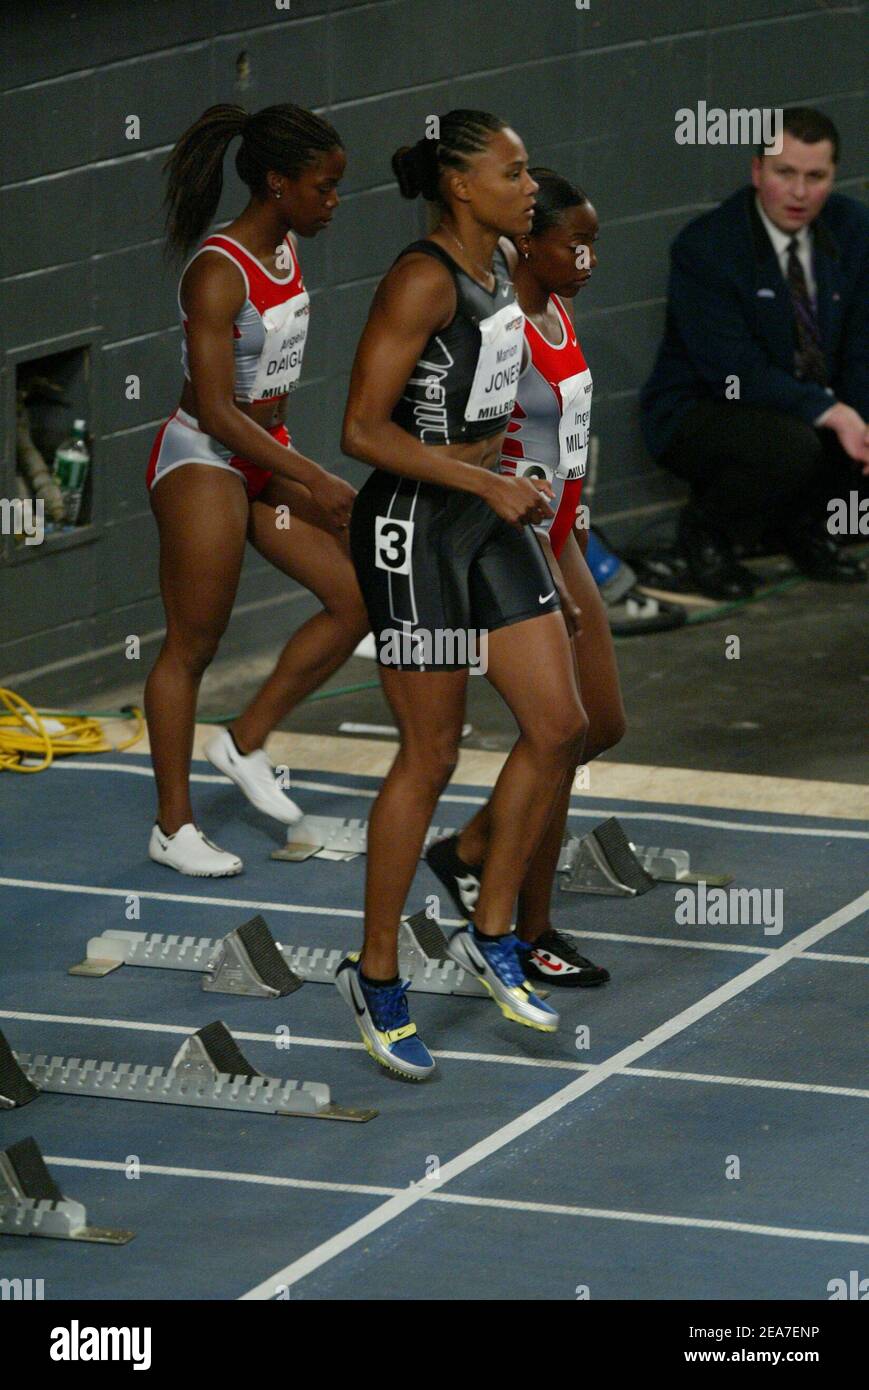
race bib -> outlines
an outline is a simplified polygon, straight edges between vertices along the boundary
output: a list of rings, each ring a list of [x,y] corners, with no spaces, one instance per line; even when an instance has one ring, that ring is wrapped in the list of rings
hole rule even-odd
[[[586,469],[590,423],[592,384],[591,372],[587,369],[560,382],[559,387],[562,399],[562,412],[559,427],[559,463],[555,474],[560,479],[571,480],[583,477]]]
[[[516,459],[515,476],[545,480],[552,483],[554,474],[552,468],[536,461]]]
[[[414,526],[413,522],[399,520],[386,516],[377,516],[375,520],[375,566],[395,574],[409,574],[411,560]]]
[[[479,323],[481,341],[475,374],[464,412],[464,419],[470,423],[503,417],[512,412],[521,370],[524,335],[524,316],[517,303],[511,303]]]
[[[285,395],[297,384],[300,376],[309,320],[309,295],[304,291],[282,304],[266,310],[261,316],[266,335],[250,399],[261,400]]]

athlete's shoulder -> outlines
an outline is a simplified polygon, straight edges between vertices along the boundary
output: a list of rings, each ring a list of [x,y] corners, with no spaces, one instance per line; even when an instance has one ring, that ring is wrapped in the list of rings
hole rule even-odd
[[[179,284],[179,292],[185,309],[198,307],[212,311],[226,310],[236,312],[243,304],[247,294],[247,279],[239,262],[220,251],[217,247],[205,244],[190,260],[182,273]]]
[[[433,331],[445,327],[454,316],[456,305],[456,293],[454,277],[444,262],[422,249],[415,243],[396,259],[381,281],[375,294],[372,310],[400,324],[424,324]]]

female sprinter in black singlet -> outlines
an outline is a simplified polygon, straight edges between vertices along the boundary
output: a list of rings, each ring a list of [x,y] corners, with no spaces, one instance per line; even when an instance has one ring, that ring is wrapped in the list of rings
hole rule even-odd
[[[531,523],[548,514],[552,485],[498,473],[501,442],[511,414],[523,351],[523,321],[510,278],[517,252],[498,238],[524,236],[531,227],[536,184],[528,175],[525,148],[516,133],[489,113],[458,110],[440,118],[440,137],[398,151],[392,163],[404,196],[422,195],[441,211],[433,234],[406,247],[379,287],[356,355],[344,425],[343,449],[373,467],[353,509],[350,546],[377,644],[382,686],[400,731],[400,749],[375,802],[369,823],[364,948],[339,966],[338,984],[374,1060],[408,1078],[423,1079],[435,1066],[409,1018],[405,989],[396,976],[399,921],[433,811],[457,761],[469,670],[482,649],[486,674],[515,715],[521,733],[493,789],[488,849],[473,927],[462,928],[450,938],[450,956],[483,982],[507,1018],[544,1031],[554,1031],[559,1017],[527,984],[511,919],[515,898],[568,771],[574,767],[586,733],[568,635],[551,574]]]
[[[584,411],[590,411],[591,382],[573,324],[572,299],[588,281],[597,261],[594,245],[599,232],[597,213],[584,192],[549,169],[535,168],[530,171],[538,186],[532,231],[515,239],[521,257],[515,273],[516,295],[525,315],[531,360],[520,378],[514,414],[502,450],[501,470],[521,474],[528,469],[551,478],[559,491],[553,500],[554,512],[539,528],[571,636],[588,731],[578,762],[587,763],[618,742],[624,734],[625,720],[615,652],[604,603],[584,558],[589,533],[579,506],[590,426],[586,417],[576,438],[565,408],[573,383]],[[517,934],[526,953],[526,974],[563,987],[605,984],[610,975],[577,951],[570,937],[551,928],[550,901],[568,813],[574,770],[566,773],[549,823],[529,865],[519,893]],[[487,857],[492,820],[490,805],[484,806],[458,835],[432,845],[426,860],[449,891],[461,915],[472,918],[483,865]]]
[[[205,756],[237,783],[257,808],[290,824],[303,814],[279,787],[262,745],[281,718],[344,662],[367,630],[367,619],[349,555],[347,531],[355,490],[292,448],[284,423],[287,395],[298,379],[308,320],[308,304],[292,234],[306,239],[321,233],[332,219],[346,159],[337,131],[320,118],[288,102],[249,115],[238,106],[213,106],[182,136],[168,160],[168,246],[179,258],[191,251],[215,215],[221,191],[223,157],[232,139],[241,137],[235,168],[251,194],[245,209],[190,260],[179,287],[185,379],[178,408],[160,430],[151,453],[147,482],[160,537],[160,579],[167,626],[165,641],[147,681],[145,702],[158,794],[158,817],[148,849],[153,860],[198,877],[240,873],[241,859],[216,847],[196,826],[190,800],[189,775],[198,688],[231,615],[247,541],[280,570],[315,593],[324,606],[289,639],[272,674],[238,719],[208,743]]]

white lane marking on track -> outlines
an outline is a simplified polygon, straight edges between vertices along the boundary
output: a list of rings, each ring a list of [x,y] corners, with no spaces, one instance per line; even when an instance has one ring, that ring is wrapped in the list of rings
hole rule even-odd
[[[94,885],[71,884],[0,877],[0,888],[4,887],[122,897],[133,895],[150,900],[233,907],[347,918],[358,920],[365,916],[362,910],[237,899],[166,893],[130,888],[111,888]],[[658,946],[670,946],[691,949],[768,955],[777,949],[718,942],[703,942],[627,934],[576,930],[561,928],[566,934],[580,938]],[[804,958],[853,964],[869,964],[869,957],[822,953],[804,952]],[[464,924],[462,919],[439,918],[441,926],[460,926]]]
[[[756,963],[587,1073],[578,1078],[443,1165],[438,1178],[431,1181],[436,1190],[534,1128],[641,1057],[649,1053],[780,968],[804,949],[834,932],[869,907],[869,891],[781,946],[777,951]],[[273,1299],[276,1285],[291,1287],[399,1216],[420,1200],[420,1190],[414,1189],[390,1199],[336,1235],[326,1240],[240,1296],[244,1300]]]
[[[795,1228],[694,1217],[484,1197],[421,1190],[420,1200],[509,1211],[521,1211],[535,1214],[593,1218],[617,1221],[714,1230],[796,1239],[869,1245],[869,1235]],[[402,1188],[298,1179],[240,1172],[192,1169],[141,1163],[140,1171],[151,1175],[225,1181],[357,1195],[399,1196],[407,1190]],[[97,1160],[45,1154],[45,1163],[57,1166],[124,1172],[126,1167],[123,1162]]]
[[[771,1089],[869,1099],[869,1089],[852,1088],[825,1084],[626,1066],[622,1074],[647,1078]],[[0,1018],[76,1026],[89,1026],[137,1032],[152,1032],[186,1036],[196,1032],[196,1026],[149,1023],[135,1021],[50,1014],[0,1009]],[[563,1059],[530,1058],[522,1056],[439,1049],[432,1052],[439,1059],[580,1072],[593,1071],[598,1064],[569,1061]],[[290,1035],[286,1040],[288,1045],[339,1050],[365,1051],[363,1043],[337,1039]],[[275,1044],[275,1034],[233,1029],[235,1040]]]
[[[646,936],[639,934],[628,934],[582,930],[559,927],[559,932],[580,939],[588,939],[689,949],[767,955],[778,948],[719,942],[700,942],[692,940]],[[869,956],[848,955],[819,952],[802,952],[800,958],[830,962],[868,965]],[[440,919],[442,924],[453,925],[452,920]],[[454,919],[456,925],[461,925],[458,919]]]
[[[359,920],[365,915],[362,910],[313,906],[243,899],[168,893],[136,888],[111,888],[92,885],[70,884],[47,881],[35,881],[4,877],[0,877],[0,887],[13,887],[27,889],[121,897],[133,895],[143,899],[206,905],[227,906],[235,908],[253,908],[275,912],[298,913],[326,916],[341,916]]]
[[[734,822],[662,812],[640,812],[620,807],[610,802],[604,807],[585,809],[571,805],[568,815],[579,818],[619,817],[625,820],[639,820],[683,824],[745,832],[869,840],[869,830],[865,831],[807,826],[788,826]],[[292,790],[301,789],[374,799],[380,790],[309,781],[293,777]],[[153,778],[153,770],[119,763],[73,763],[58,761],[51,766],[66,770],[78,770],[108,772],[116,771]],[[439,801],[459,804],[484,805],[489,798],[470,794],[444,793]],[[196,782],[233,784],[230,779],[221,775],[190,773],[190,780]]]

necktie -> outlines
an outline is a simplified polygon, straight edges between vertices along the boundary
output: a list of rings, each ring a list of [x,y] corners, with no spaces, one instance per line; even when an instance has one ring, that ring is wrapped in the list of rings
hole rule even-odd
[[[792,237],[788,245],[787,277],[795,318],[794,372],[798,379],[815,382],[822,385],[827,385],[826,364],[821,346],[819,329],[814,307],[810,298],[803,268],[797,252],[797,237]]]

